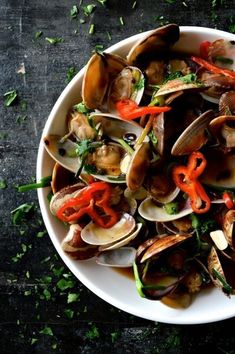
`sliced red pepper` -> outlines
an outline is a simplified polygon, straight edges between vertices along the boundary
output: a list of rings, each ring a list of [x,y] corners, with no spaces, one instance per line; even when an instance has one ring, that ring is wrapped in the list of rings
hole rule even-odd
[[[198,64],[203,67],[212,72],[217,74],[221,74],[232,78],[235,79],[235,72],[231,70],[227,69],[221,68],[215,65],[210,63],[207,61],[203,59],[198,57],[192,56],[191,59]]]
[[[133,101],[129,99],[125,99],[118,101],[116,104],[116,108],[120,116],[124,119],[130,120],[149,114],[158,114],[162,112],[166,112],[170,110],[171,108],[172,107],[164,106],[144,106],[140,107]]]
[[[105,228],[109,228],[113,226],[118,220],[118,213],[112,209],[109,205],[109,201],[111,196],[111,187],[105,182],[95,182],[90,185],[84,188],[80,192],[77,197],[73,197],[66,201],[57,212],[57,217],[63,221],[66,222],[78,221],[81,217],[85,215],[89,215],[94,222],[99,226]],[[97,210],[97,207],[101,212],[100,214]]]
[[[212,42],[207,41],[203,41],[202,43],[201,41],[200,48],[200,56],[204,59],[208,59],[209,54],[209,50],[211,43]]]
[[[173,179],[176,185],[184,192],[188,194],[192,208],[195,213],[199,214],[207,212],[210,208],[211,202],[209,197],[208,197],[204,188],[198,180],[199,175],[201,175],[204,170],[206,166],[206,161],[202,153],[198,152],[193,152],[190,156],[188,160],[188,165],[186,166],[182,165],[173,167]]]
[[[229,192],[225,191],[222,196],[223,199],[227,208],[229,209],[233,209],[235,205],[234,201],[232,197]]]

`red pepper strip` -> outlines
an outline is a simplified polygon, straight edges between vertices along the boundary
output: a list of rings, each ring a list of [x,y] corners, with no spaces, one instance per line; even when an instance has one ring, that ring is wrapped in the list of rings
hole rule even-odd
[[[81,217],[85,215],[89,215],[94,222],[101,227],[105,228],[109,228],[115,224],[118,220],[118,215],[113,209],[108,206],[111,194],[111,188],[107,183],[103,182],[95,182],[82,190],[77,197],[73,197],[66,201],[58,211],[56,216],[60,219],[65,222],[78,221]],[[99,207],[104,215],[100,215],[94,207]]]
[[[171,107],[165,106],[146,106],[140,107],[133,101],[129,99],[125,99],[118,101],[116,104],[116,108],[120,116],[124,119],[131,120],[142,116],[148,114],[159,114],[159,113],[168,111],[172,108]]]
[[[223,199],[227,208],[229,209],[233,209],[235,205],[234,201],[232,197],[229,193],[230,192],[227,192],[225,191],[222,196]]]
[[[189,156],[187,168],[188,169],[188,173],[192,179],[194,179],[201,175],[204,170],[206,166],[206,160],[201,152],[197,151],[194,152],[190,154],[192,155]]]
[[[217,74],[222,74],[224,75],[232,78],[235,79],[235,72],[231,70],[227,69],[221,68],[215,65],[210,63],[203,59],[198,57],[192,56],[191,59],[198,64],[210,71]]]
[[[202,58],[207,60],[209,55],[209,50],[211,43],[212,42],[207,41],[203,41],[202,43],[201,41],[200,48],[200,55]]]
[[[184,192],[188,194],[193,211],[198,214],[204,213],[208,211],[210,207],[211,202],[205,191],[203,187],[197,178],[203,171],[206,165],[206,161],[203,155],[199,152],[195,152],[190,155],[189,160],[187,166],[175,166],[173,169],[173,179],[176,185]],[[201,159],[199,166],[197,161],[200,157],[200,161]]]

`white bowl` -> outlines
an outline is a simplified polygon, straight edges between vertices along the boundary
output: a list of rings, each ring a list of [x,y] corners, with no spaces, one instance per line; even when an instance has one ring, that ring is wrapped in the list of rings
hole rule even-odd
[[[138,294],[133,280],[107,267],[98,266],[94,260],[82,261],[77,261],[73,260],[62,251],[60,244],[66,233],[67,229],[64,224],[51,215],[47,198],[48,188],[38,190],[39,203],[46,228],[57,251],[67,266],[83,284],[102,299],[122,310],[134,315],[147,319],[155,321],[176,324],[196,324],[207,323],[221,320],[235,316],[235,296],[230,299],[224,295],[218,289],[212,289],[199,293],[189,308],[185,309],[173,309],[157,301],[148,300],[141,298]],[[80,97],[81,85],[84,72],[84,67],[67,86],[59,97],[52,110],[46,123],[42,136],[49,134],[63,134],[65,130],[65,125],[64,125],[66,114],[70,107],[79,101]],[[198,53],[199,44],[204,40],[212,41],[221,38],[235,41],[235,35],[221,31],[207,28],[197,27],[180,27],[181,35],[177,47],[185,51]],[[42,142],[40,142],[37,163],[37,179],[51,174],[54,163],[46,152]],[[146,34],[145,32],[126,39],[110,47],[107,52],[117,53],[122,56],[125,56],[130,48],[136,41]]]

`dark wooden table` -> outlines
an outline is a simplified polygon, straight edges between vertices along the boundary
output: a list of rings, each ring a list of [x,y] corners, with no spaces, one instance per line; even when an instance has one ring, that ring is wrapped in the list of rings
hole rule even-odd
[[[67,70],[72,67],[77,71],[85,64],[96,44],[101,44],[105,48],[126,37],[144,30],[152,29],[168,22],[173,22],[183,25],[197,25],[235,31],[235,0],[215,0],[211,1],[199,0],[172,1],[136,0],[106,0],[106,6],[102,6],[101,1],[84,1],[79,7],[79,1],[67,0],[0,0],[0,88],[1,92],[0,149],[1,168],[0,173],[0,221],[1,225],[0,240],[0,354],[41,353],[180,353],[198,353],[202,350],[210,350],[214,353],[235,353],[234,319],[206,325],[184,326],[155,323],[132,316],[109,305],[85,288],[70,272],[58,257],[42,222],[35,191],[24,193],[17,192],[16,186],[30,182],[35,177],[37,150],[42,130],[51,109],[57,98],[67,83]],[[13,220],[11,211],[23,204],[33,205],[22,221]],[[17,97],[9,107],[4,106],[4,93],[12,90],[17,90]],[[82,7],[91,4],[96,4],[92,14],[85,16]],[[51,44],[45,38],[63,38],[63,43]],[[76,3],[80,12],[72,18],[70,11]],[[92,25],[94,23],[94,34],[89,34]]]

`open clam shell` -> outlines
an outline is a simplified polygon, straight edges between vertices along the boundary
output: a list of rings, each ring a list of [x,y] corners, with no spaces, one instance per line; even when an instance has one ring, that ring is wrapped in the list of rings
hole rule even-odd
[[[228,91],[221,96],[219,102],[219,110],[221,115],[228,115],[230,114],[235,115],[235,91]]]
[[[101,246],[99,247],[99,251],[103,251],[116,249],[124,246],[128,244],[134,239],[137,237],[141,229],[142,225],[141,223],[137,223],[136,225],[136,229],[129,235],[128,235],[119,241],[107,245]]]
[[[96,52],[90,59],[87,64],[86,69],[83,80],[82,87],[82,97],[86,107],[90,109],[94,109],[102,107],[103,101],[108,88],[109,83],[111,78],[118,74],[126,65],[126,61],[122,58],[120,56],[108,53],[104,53],[100,54]]]
[[[146,198],[140,205],[138,211],[141,216],[145,219],[150,221],[159,222],[166,222],[175,220],[183,217],[192,213],[193,211],[190,207],[188,203],[186,202],[184,206],[178,213],[174,214],[168,214],[165,209],[164,206],[159,206],[155,204],[152,198]]]
[[[81,235],[82,239],[89,244],[98,245],[107,245],[120,240],[130,234],[134,229],[136,224],[134,219],[130,214],[124,213],[119,221],[112,227],[107,229],[100,227],[93,222],[91,222],[82,229]]]
[[[131,191],[135,191],[139,189],[141,187],[145,177],[150,161],[150,148],[149,143],[145,142],[143,143],[137,147],[132,157],[126,176],[126,182],[127,186]]]
[[[223,221],[223,228],[224,234],[227,240],[230,247],[234,252],[235,250],[235,229],[234,225],[235,219],[235,210],[229,210],[225,215]]]
[[[116,112],[115,106],[116,102],[122,99],[130,99],[138,104],[139,104],[142,98],[144,91],[144,76],[140,69],[136,67],[130,66],[126,66],[120,73],[113,81],[110,85],[108,95],[107,104],[109,112]]]
[[[128,63],[131,65],[135,65],[139,66],[139,65],[148,61],[152,58],[157,57],[162,57],[179,38],[179,26],[175,24],[170,24],[152,31],[144,38],[138,41],[131,49],[127,56]]]
[[[220,116],[215,118],[210,122],[209,127],[211,132],[221,145],[225,145],[228,148],[234,148],[235,146],[235,114],[234,116],[230,115],[223,115],[225,116]]]
[[[90,115],[90,118],[94,123],[96,125],[100,124],[102,130],[102,134],[107,136],[114,141],[118,141],[120,139],[129,139],[134,144],[144,129],[137,123],[133,121],[126,121],[120,118],[116,115],[109,113],[95,112]]]
[[[208,138],[207,133],[206,135],[206,130],[209,124],[214,117],[214,113],[212,110],[208,110],[201,115],[190,124],[183,132],[176,141],[172,147],[171,154],[175,156],[182,155],[186,155],[198,150],[207,142]]]
[[[114,249],[109,251],[105,251],[98,254],[96,258],[96,262],[100,265],[114,267],[120,267],[118,268],[124,267],[124,268],[128,267],[132,267],[133,264],[135,259],[136,253],[136,249],[132,247],[120,247],[122,248]]]

